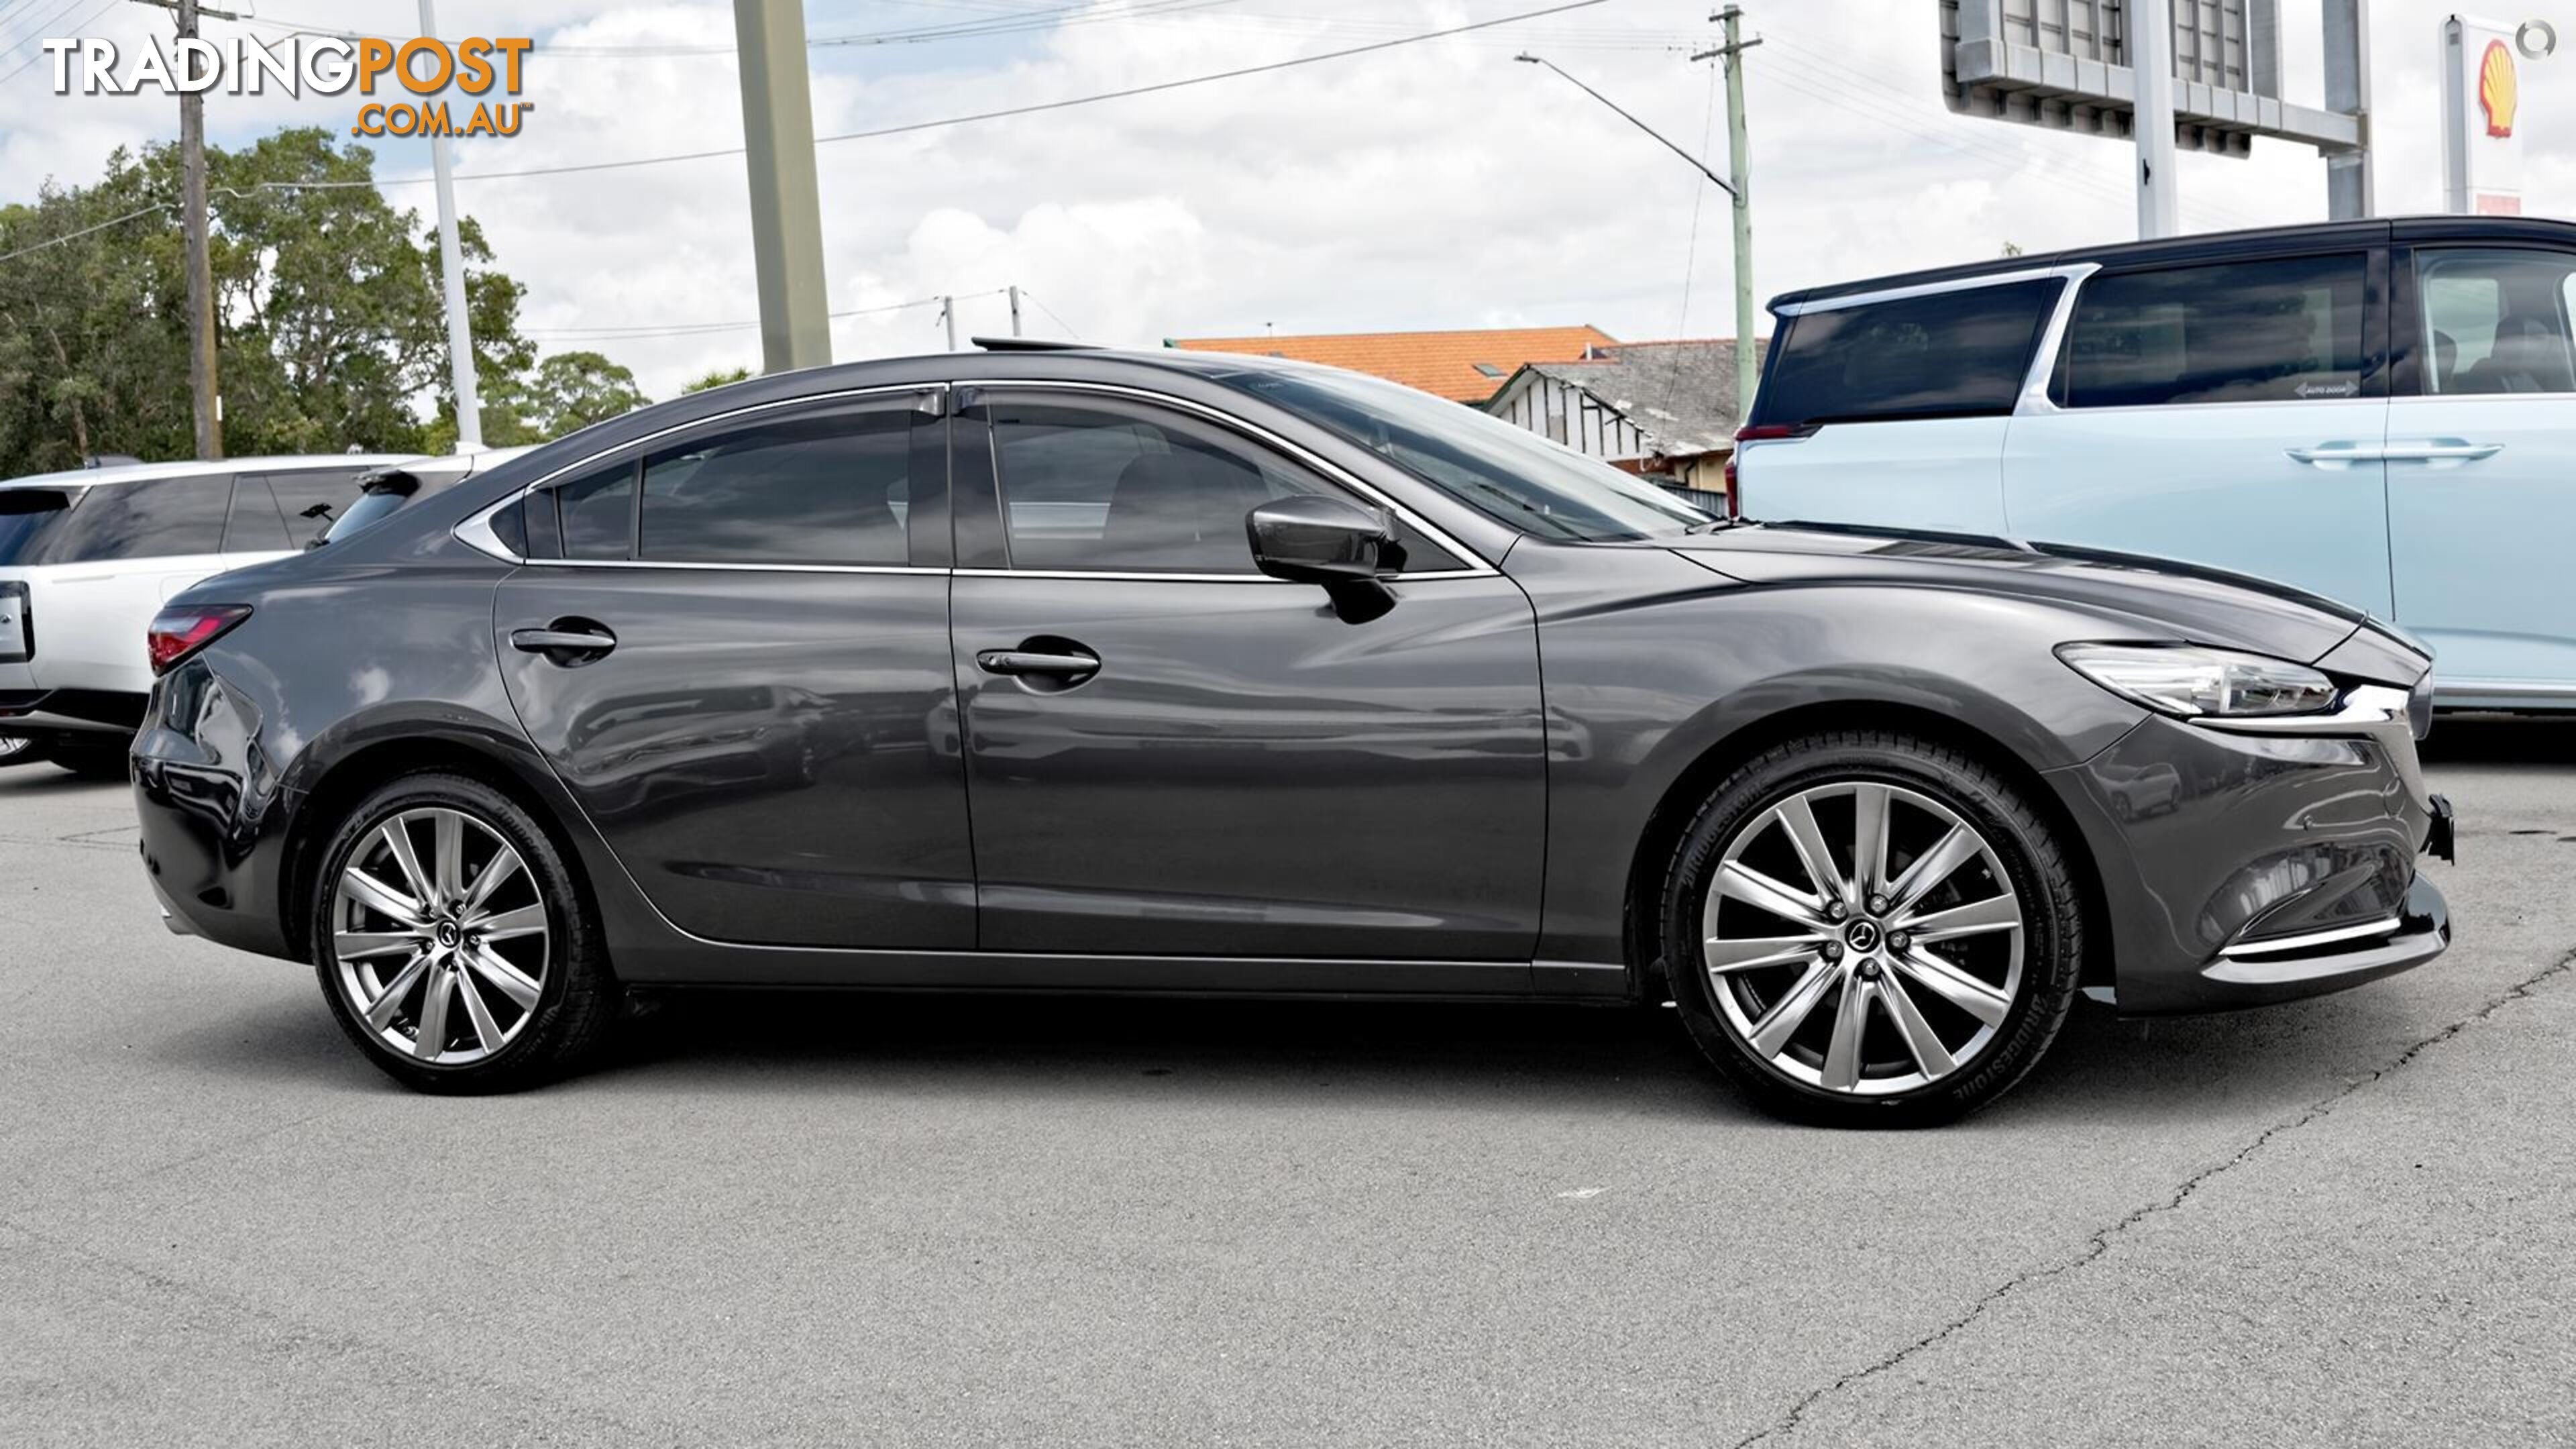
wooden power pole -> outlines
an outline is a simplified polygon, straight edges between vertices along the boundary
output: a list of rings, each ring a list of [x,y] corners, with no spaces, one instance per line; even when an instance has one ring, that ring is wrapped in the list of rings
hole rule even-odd
[[[181,96],[182,181],[190,367],[196,457],[205,461],[223,458],[213,291],[211,275],[202,92],[191,86]],[[198,0],[176,0],[178,36],[193,41],[199,34]],[[200,60],[191,47],[186,62],[190,81],[197,79]]]

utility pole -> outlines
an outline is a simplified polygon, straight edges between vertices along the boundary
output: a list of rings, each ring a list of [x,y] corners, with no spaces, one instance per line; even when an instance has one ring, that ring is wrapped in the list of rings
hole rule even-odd
[[[830,361],[829,306],[824,275],[806,38],[801,0],[734,0],[765,372],[825,365]]]
[[[1008,286],[1008,294],[1011,334],[1014,338],[1022,336],[1022,325],[1019,287],[1015,284]]]
[[[458,453],[472,452],[481,449],[479,387],[471,336],[448,139],[442,134],[432,134],[431,143],[445,303],[455,401]],[[431,37],[437,35],[432,0],[418,0],[420,34]]]
[[[950,352],[957,351],[957,333],[955,309],[955,298],[950,295],[943,295],[940,299],[940,314],[946,335],[946,349]]]
[[[1748,144],[1742,52],[1761,41],[1744,42],[1739,36],[1740,8],[1730,3],[1715,18],[1722,22],[1724,42],[1719,51],[1723,58],[1729,129],[1738,397],[1738,424],[1748,421],[1759,369],[1756,345]]]
[[[191,84],[181,94],[182,214],[185,247],[191,392],[193,403],[195,452],[201,461],[223,458],[207,199],[202,91]],[[178,36],[189,42],[199,38],[198,0],[176,0]],[[200,59],[194,46],[183,47],[188,81],[198,81]]]
[[[2126,0],[2127,41],[2135,89],[2133,131],[2137,152],[2138,229],[2141,240],[2173,236],[2179,232],[2173,76],[2173,34],[2171,0]]]

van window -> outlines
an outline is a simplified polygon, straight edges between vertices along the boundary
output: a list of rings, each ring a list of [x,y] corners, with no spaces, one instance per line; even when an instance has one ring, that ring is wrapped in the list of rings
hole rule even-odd
[[[81,496],[77,491],[47,488],[0,489],[0,567],[34,564],[47,538],[64,524]]]
[[[2023,387],[2038,336],[2065,283],[2057,278],[2046,278],[1797,314],[1785,320],[1785,335],[1754,403],[1756,425],[1790,425],[1858,420],[2008,414]]]
[[[2559,393],[2576,391],[2576,346],[2571,346],[2570,293],[2576,286],[2576,255],[2536,251],[2458,249],[2420,252],[2416,260],[2424,346],[2420,388],[2427,394]]]
[[[2096,277],[2085,286],[2074,310],[2056,384],[2057,402],[2071,408],[2359,398],[2373,379],[2365,345],[2366,256],[2356,253],[2184,267]]]
[[[69,509],[49,512],[39,529],[7,528],[14,520],[0,518],[0,538],[17,531],[22,534],[13,563],[24,565],[107,562],[141,558],[220,554],[232,487],[230,474],[166,478],[134,483],[92,485]]]

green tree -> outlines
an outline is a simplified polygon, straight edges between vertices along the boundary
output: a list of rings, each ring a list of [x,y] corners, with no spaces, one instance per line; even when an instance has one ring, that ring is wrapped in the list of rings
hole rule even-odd
[[[224,446],[232,454],[427,450],[453,437],[443,307],[435,239],[414,210],[394,207],[373,184],[373,154],[361,146],[335,147],[324,129],[285,129],[237,151],[208,148]],[[63,239],[0,262],[0,476],[75,465],[85,453],[118,452],[149,458],[187,457],[191,449],[177,147],[161,145],[111,156],[105,176],[93,187],[46,187],[33,205],[0,209],[0,256]],[[517,330],[523,287],[497,269],[480,229],[469,217],[460,223],[479,383],[489,398],[514,398],[535,361],[535,348]]]
[[[522,389],[521,416],[540,439],[552,439],[650,404],[651,399],[642,393],[631,370],[594,351],[575,351],[547,356]]]
[[[683,389],[683,394],[693,394],[747,380],[754,375],[748,367],[737,366],[732,368],[715,370],[687,384]]]

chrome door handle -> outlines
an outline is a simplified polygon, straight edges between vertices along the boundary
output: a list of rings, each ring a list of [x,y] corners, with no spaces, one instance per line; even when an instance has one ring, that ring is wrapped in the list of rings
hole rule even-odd
[[[1097,657],[1085,654],[1047,653],[1018,650],[986,650],[978,653],[976,657],[979,668],[988,673],[1005,676],[1079,676],[1097,673],[1102,663]]]
[[[2441,439],[2423,443],[2393,444],[2381,451],[2387,461],[2483,460],[2503,451],[2503,444],[2473,444],[2461,440]]]

